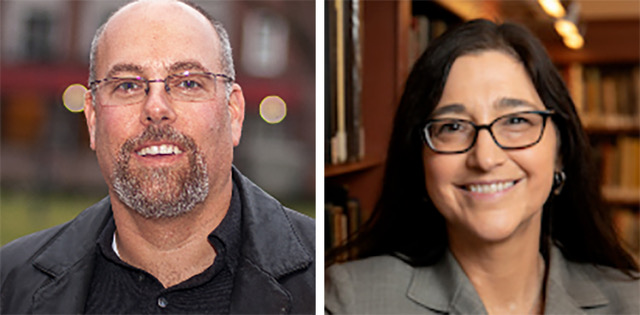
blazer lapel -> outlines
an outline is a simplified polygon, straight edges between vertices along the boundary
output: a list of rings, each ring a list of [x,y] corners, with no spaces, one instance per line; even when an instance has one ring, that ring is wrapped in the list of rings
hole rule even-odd
[[[473,286],[451,253],[448,250],[441,261],[432,266],[415,268],[411,283],[407,293],[408,298],[427,308],[441,313],[464,314],[486,314],[486,310]],[[569,269],[569,263],[557,247],[553,247],[550,254],[549,275],[547,285],[545,313],[552,314],[585,314],[584,308],[596,308],[608,305],[609,301],[600,289],[590,278],[585,266],[573,263]]]
[[[590,278],[584,269],[585,266],[575,264],[570,268],[562,253],[555,245],[550,252],[549,279],[547,283],[547,287],[545,313],[556,314],[585,314],[583,308],[596,308],[602,306],[606,306],[609,302],[607,298]]]
[[[415,268],[409,289],[407,293],[408,298],[427,308],[440,313],[463,314],[486,314],[484,306],[477,293],[464,272],[459,265],[451,253],[447,251],[444,256],[439,262],[432,266]]]

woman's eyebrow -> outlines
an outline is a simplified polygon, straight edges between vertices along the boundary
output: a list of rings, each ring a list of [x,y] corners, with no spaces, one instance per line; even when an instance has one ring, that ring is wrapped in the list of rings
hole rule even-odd
[[[522,107],[528,107],[532,109],[539,109],[539,107],[532,103],[528,101],[521,99],[508,97],[504,97],[499,99],[493,104],[496,109],[502,109]],[[442,115],[447,114],[460,114],[468,112],[466,108],[463,104],[457,103],[453,103],[451,104],[444,105],[435,109],[430,116],[433,117]]]
[[[454,113],[458,114],[466,112],[466,107],[463,105],[459,103],[452,103],[454,104],[449,104],[441,106],[435,109],[431,115],[432,117],[435,116],[439,116],[445,114]]]
[[[526,100],[516,98],[504,97],[498,100],[495,104],[496,109],[501,109],[519,107],[529,107],[533,109],[538,109],[539,106],[537,106],[534,104]]]

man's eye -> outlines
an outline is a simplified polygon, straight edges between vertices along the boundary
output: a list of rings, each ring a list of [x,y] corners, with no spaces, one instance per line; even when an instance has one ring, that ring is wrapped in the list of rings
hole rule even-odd
[[[187,89],[193,89],[201,87],[201,84],[196,81],[192,80],[182,80],[184,81],[180,81],[178,85],[176,85],[180,88]]]
[[[114,91],[119,92],[125,92],[134,91],[139,89],[143,86],[137,82],[133,81],[123,81],[116,83],[114,90]]]

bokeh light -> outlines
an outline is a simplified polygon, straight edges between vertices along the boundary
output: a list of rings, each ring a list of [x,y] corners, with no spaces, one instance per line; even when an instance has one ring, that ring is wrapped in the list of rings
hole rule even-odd
[[[63,94],[63,103],[66,108],[70,111],[75,113],[83,111],[84,105],[84,96],[87,89],[81,84],[73,84],[66,88]]]
[[[260,115],[267,123],[272,124],[276,124],[281,122],[286,116],[286,104],[284,100],[278,96],[272,95],[264,98],[261,102],[259,108]]]

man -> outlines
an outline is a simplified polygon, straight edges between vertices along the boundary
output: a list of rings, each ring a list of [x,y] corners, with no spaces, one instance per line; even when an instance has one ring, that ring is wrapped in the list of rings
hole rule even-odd
[[[240,86],[234,82],[234,70],[228,38],[222,26],[194,5],[172,0],[144,1],[127,4],[115,13],[95,35],[91,50],[90,89],[85,98],[85,109],[90,141],[109,189],[109,196],[81,213],[69,223],[24,237],[1,248],[1,313],[313,313],[315,300],[314,223],[312,219],[285,208],[242,175],[232,166],[233,147],[239,144],[244,114],[244,99]]]

